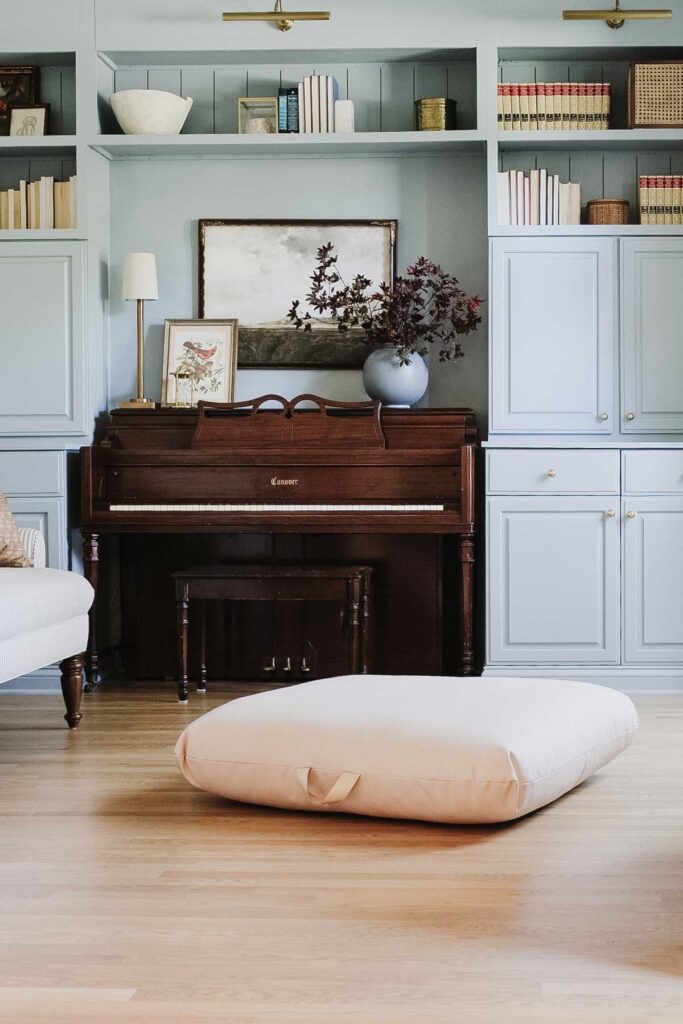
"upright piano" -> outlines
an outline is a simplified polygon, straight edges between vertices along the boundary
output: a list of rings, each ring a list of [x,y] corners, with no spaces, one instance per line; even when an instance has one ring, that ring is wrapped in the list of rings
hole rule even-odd
[[[200,402],[197,409],[114,410],[103,441],[82,449],[82,529],[85,574],[97,591],[99,536],[106,534],[429,534],[455,537],[457,554],[453,567],[458,619],[459,669],[465,676],[475,671],[474,624],[475,451],[478,435],[471,409],[384,409],[378,402],[342,403],[307,394],[288,400],[276,395],[266,395],[252,401],[226,404]],[[97,598],[93,606],[85,688],[91,689],[98,676]]]

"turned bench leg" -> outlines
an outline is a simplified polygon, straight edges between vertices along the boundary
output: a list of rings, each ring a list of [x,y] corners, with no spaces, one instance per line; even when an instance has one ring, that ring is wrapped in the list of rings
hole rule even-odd
[[[61,681],[61,687],[66,708],[66,713],[64,717],[70,729],[76,729],[82,717],[79,711],[83,686],[83,654],[78,654],[65,659],[60,663]]]

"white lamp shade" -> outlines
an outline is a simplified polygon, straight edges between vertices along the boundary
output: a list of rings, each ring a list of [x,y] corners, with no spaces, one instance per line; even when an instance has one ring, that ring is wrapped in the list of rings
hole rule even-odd
[[[122,296],[124,300],[153,300],[158,299],[158,292],[155,254],[144,252],[133,252],[126,255],[124,264]]]

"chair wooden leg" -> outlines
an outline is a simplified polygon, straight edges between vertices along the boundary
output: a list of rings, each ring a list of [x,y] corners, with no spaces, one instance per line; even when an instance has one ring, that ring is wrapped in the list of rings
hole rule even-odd
[[[66,713],[64,717],[70,729],[76,729],[82,717],[79,709],[83,687],[83,655],[79,654],[65,659],[60,663],[61,681],[61,687],[66,708]]]

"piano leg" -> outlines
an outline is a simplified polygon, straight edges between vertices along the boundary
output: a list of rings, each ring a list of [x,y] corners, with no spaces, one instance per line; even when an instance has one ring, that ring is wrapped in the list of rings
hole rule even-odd
[[[474,534],[464,534],[459,537],[458,546],[459,574],[459,608],[461,619],[461,675],[466,676],[475,675],[474,624]]]
[[[185,705],[188,701],[188,688],[189,684],[188,673],[188,611],[189,603],[186,585],[177,596],[176,604],[177,610],[178,671],[178,700]]]
[[[360,622],[361,581],[359,577],[354,577],[349,583],[349,622],[351,634],[351,670],[355,675],[361,671]]]
[[[200,671],[199,680],[197,686],[197,693],[204,695],[207,691],[206,645],[206,600],[200,600]]]
[[[85,692],[90,694],[101,679],[99,672],[99,657],[97,643],[97,598],[98,568],[99,564],[98,555],[98,535],[93,533],[83,533],[83,542],[84,575],[95,591],[95,596],[89,614],[89,631],[88,644],[85,659]]]
[[[369,674],[370,646],[370,594],[368,581],[366,580],[363,587],[362,608],[362,659],[361,670],[362,674]]]

